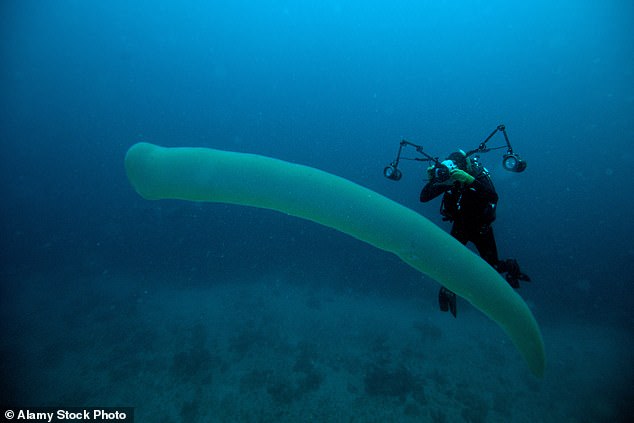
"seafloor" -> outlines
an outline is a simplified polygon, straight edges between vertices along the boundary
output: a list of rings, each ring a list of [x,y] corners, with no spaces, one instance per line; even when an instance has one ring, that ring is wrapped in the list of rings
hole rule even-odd
[[[2,309],[5,332],[1,350],[4,382],[10,390],[9,400],[23,404],[54,406],[134,406],[137,422],[287,422],[310,421],[347,422],[603,422],[623,420],[632,396],[632,341],[627,333],[608,327],[566,323],[542,325],[548,355],[547,375],[541,380],[533,377],[509,340],[493,322],[463,302],[457,320],[437,310],[432,298],[386,298],[380,295],[332,289],[333,281],[297,281],[283,275],[264,275],[251,281],[209,281],[208,285],[185,287],[167,275],[127,276],[105,274],[92,281],[79,281],[62,293],[51,293],[51,280],[44,275],[22,282],[21,293]]]

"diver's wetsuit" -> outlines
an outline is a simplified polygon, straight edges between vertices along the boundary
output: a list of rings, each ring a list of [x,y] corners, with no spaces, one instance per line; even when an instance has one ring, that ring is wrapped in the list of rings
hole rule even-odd
[[[444,220],[453,221],[451,235],[463,244],[473,242],[482,258],[494,268],[499,270],[500,265],[493,231],[490,225],[494,221],[498,197],[490,177],[485,169],[480,169],[473,182],[467,186],[463,186],[459,182],[449,185],[436,182],[432,180],[423,187],[420,196],[420,202],[427,202],[444,193],[441,205],[441,214]],[[438,298],[441,311],[449,311],[456,318],[456,295],[445,287],[441,287]]]
[[[437,183],[432,180],[423,187],[420,196],[420,202],[427,202],[444,193],[441,205],[441,213],[444,220],[453,221],[451,235],[462,243],[473,242],[482,258],[496,269],[499,261],[496,244],[491,224],[494,220],[498,197],[488,172],[482,170],[475,178],[474,182],[464,188],[458,183],[450,185]]]

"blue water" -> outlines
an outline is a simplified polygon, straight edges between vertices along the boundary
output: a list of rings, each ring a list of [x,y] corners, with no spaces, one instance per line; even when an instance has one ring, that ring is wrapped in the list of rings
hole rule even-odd
[[[78,1],[4,1],[0,7],[1,282],[0,403],[15,406],[133,406],[138,422],[287,421],[580,422],[627,421],[632,403],[634,228],[631,188],[634,130],[634,7],[630,1],[348,1],[104,2]],[[423,163],[403,162],[403,180],[391,182],[381,175],[404,137],[440,157],[458,148],[473,149],[500,123],[505,123],[512,146],[529,164],[520,175],[503,171],[500,150],[482,155],[501,196],[495,230],[501,257],[515,257],[533,280],[518,291],[533,310],[544,334],[548,363],[544,379],[533,377],[503,332],[463,300],[456,320],[436,309],[437,284],[388,254],[333,230],[271,211],[216,204],[142,200],[129,186],[122,163],[126,150],[139,140],[167,146],[201,146],[267,155],[320,168],[364,185],[413,209],[448,230],[438,213],[438,201],[420,205],[417,197],[425,179]],[[504,145],[498,134],[488,144]]]

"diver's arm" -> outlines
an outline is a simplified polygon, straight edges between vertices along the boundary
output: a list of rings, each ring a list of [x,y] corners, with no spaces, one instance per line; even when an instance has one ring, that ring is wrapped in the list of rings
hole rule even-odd
[[[437,197],[447,191],[452,186],[447,184],[435,183],[430,180],[423,188],[420,194],[420,202],[427,202]]]

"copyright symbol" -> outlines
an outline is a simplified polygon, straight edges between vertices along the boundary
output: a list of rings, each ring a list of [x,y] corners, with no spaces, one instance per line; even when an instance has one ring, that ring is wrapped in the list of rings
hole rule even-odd
[[[13,419],[15,414],[14,411],[10,410],[6,410],[4,414],[6,419],[10,419],[9,420]]]

